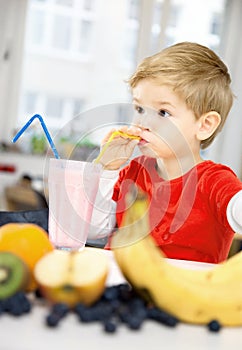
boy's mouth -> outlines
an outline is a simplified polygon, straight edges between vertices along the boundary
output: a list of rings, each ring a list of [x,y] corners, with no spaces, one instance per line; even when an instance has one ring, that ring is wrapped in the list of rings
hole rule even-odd
[[[148,143],[149,142],[144,139],[141,139],[138,144],[138,146],[142,146]]]

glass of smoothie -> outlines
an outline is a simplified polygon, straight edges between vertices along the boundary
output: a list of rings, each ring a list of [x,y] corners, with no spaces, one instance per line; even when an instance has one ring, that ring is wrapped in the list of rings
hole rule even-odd
[[[71,250],[82,250],[86,244],[95,200],[98,190],[99,182],[102,170],[102,165],[89,162],[51,158],[49,164],[48,186],[49,198],[49,225],[48,223],[49,239],[54,245],[56,249]]]

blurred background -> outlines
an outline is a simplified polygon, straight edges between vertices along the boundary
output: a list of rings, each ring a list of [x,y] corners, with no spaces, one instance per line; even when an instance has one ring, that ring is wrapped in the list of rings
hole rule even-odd
[[[46,179],[45,165],[47,157],[51,156],[43,131],[38,121],[34,122],[16,144],[11,143],[13,136],[35,113],[41,114],[54,138],[62,157],[68,157],[75,152],[75,157],[84,160],[99,147],[99,137],[93,138],[89,131],[99,127],[102,120],[97,121],[96,114],[90,112],[101,108],[107,116],[105,124],[125,121],[125,109],[121,107],[131,102],[131,97],[125,81],[143,58],[179,41],[193,41],[206,45],[215,50],[228,66],[232,77],[232,85],[236,98],[234,105],[222,134],[204,154],[203,156],[228,165],[242,178],[242,123],[240,119],[242,108],[242,41],[242,0],[43,0],[0,0],[0,210],[18,210],[22,208],[45,206],[45,202],[31,200],[23,190],[18,198],[17,187],[28,186],[43,195],[43,183]],[[99,106],[113,106],[107,113]]]

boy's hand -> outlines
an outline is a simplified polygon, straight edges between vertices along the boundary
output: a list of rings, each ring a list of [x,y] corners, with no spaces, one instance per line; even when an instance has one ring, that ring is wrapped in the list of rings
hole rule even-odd
[[[102,142],[101,153],[95,161],[103,165],[104,169],[111,170],[116,170],[120,168],[131,156],[133,152],[135,147],[139,142],[139,138],[132,138],[139,135],[133,135],[131,139],[129,136],[130,133],[128,127],[124,127],[118,130],[112,129],[105,137]],[[110,141],[110,137],[113,139]]]

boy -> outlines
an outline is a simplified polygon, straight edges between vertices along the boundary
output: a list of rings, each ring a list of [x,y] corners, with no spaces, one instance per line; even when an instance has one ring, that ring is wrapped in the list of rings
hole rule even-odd
[[[150,226],[150,233],[168,258],[182,259],[214,263],[223,262],[227,257],[235,231],[242,234],[242,183],[228,167],[201,158],[201,150],[209,146],[222,128],[233,103],[233,94],[230,87],[231,80],[226,66],[215,53],[206,47],[195,43],[183,42],[167,48],[155,55],[144,59],[129,80],[135,112],[134,122],[131,127],[126,126],[120,129],[130,135],[139,136],[141,140],[117,135],[100,158],[100,162],[104,168],[102,183],[103,188],[101,206],[96,203],[97,207],[92,220],[95,228],[88,238],[95,238],[111,233],[115,225],[120,226],[126,206],[125,199],[131,185],[135,184],[148,195],[150,202],[149,210]],[[132,160],[128,165],[124,166],[125,162],[130,158],[136,145],[140,150],[142,155]],[[104,140],[106,142],[114,130],[111,130]]]

